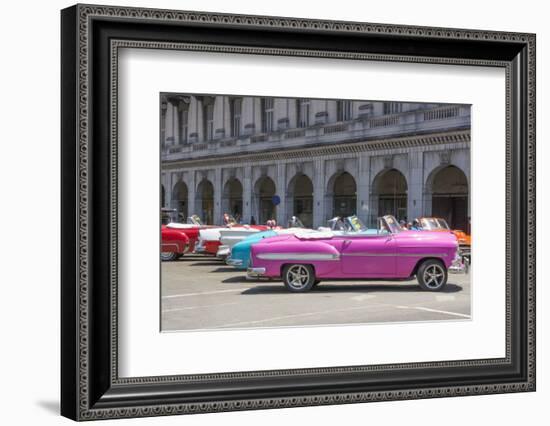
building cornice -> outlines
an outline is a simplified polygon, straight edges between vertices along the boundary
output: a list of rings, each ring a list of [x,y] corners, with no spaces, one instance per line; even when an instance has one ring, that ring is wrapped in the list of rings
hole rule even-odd
[[[456,143],[470,143],[470,129],[460,131],[446,132],[424,135],[419,135],[359,141],[317,146],[281,149],[272,149],[260,152],[222,155],[214,155],[202,158],[171,160],[162,161],[162,169],[167,170],[195,167],[208,167],[217,166],[221,164],[228,165],[239,163],[253,163],[270,161],[275,162],[283,160],[302,159],[338,155],[360,154],[365,152],[396,149],[411,148],[422,146],[432,146]]]

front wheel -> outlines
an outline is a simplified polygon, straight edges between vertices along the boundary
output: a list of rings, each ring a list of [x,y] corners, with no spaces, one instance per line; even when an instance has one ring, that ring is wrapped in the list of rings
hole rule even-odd
[[[313,268],[311,265],[295,264],[290,265],[286,265],[283,270],[283,281],[286,288],[292,292],[307,292],[315,285],[315,277]]]
[[[421,288],[428,291],[441,291],[446,285],[448,276],[446,267],[438,260],[430,259],[423,262],[418,269],[417,274],[417,279]]]
[[[164,261],[173,261],[177,259],[180,255],[179,253],[171,252],[161,252],[161,260]]]

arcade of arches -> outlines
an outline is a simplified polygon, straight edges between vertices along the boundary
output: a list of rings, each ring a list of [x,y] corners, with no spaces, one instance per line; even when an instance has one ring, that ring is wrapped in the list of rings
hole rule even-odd
[[[467,179],[465,174],[456,166],[446,166],[446,167],[434,170],[428,180],[426,199],[429,203],[431,197],[431,214],[445,219],[453,229],[454,228],[470,231],[470,227],[468,211],[468,196],[469,192]]]
[[[243,208],[243,188],[241,182],[235,178],[231,178],[225,183],[222,201],[222,208],[223,212],[229,213],[236,218],[238,222],[242,216]]]
[[[185,220],[189,214],[188,209],[188,187],[184,182],[180,181],[173,187],[172,203],[173,203],[172,207],[176,209],[178,213],[178,218],[181,222]],[[164,199],[163,204],[164,206]]]
[[[313,227],[313,185],[311,180],[306,174],[298,174],[290,181],[286,195],[287,197],[287,218],[293,216],[297,216],[306,227]]]
[[[197,188],[195,205],[200,209],[200,215],[204,222],[208,224],[212,224],[214,217],[214,188],[212,183],[208,180],[204,179],[199,184]]]
[[[257,181],[254,190],[254,197],[253,202],[256,212],[253,216],[254,220],[251,219],[251,222],[255,222],[263,224],[272,219],[277,220],[275,204],[273,199],[276,194],[276,187],[274,182],[271,178],[264,176]]]
[[[390,214],[401,220],[407,219],[407,184],[405,176],[399,171],[395,169],[391,169],[380,172],[373,181],[371,196],[371,215],[370,222],[381,216]]]
[[[327,201],[327,210],[332,212],[331,217],[338,216],[346,216],[355,215],[357,211],[357,188],[356,181],[350,173],[346,172],[341,172],[334,176],[329,180],[326,197]]]
[[[411,221],[414,217],[407,217],[412,203],[408,178],[401,172],[393,167],[382,171],[375,176],[370,184],[358,181],[349,171],[336,172],[327,182],[325,188],[315,187],[313,177],[300,172],[289,179],[284,192],[278,190],[275,180],[268,176],[262,176],[252,183],[250,193],[245,194],[243,184],[239,178],[233,177],[223,183],[221,191],[216,194],[216,189],[210,180],[204,179],[199,182],[194,193],[194,212],[189,211],[190,188],[182,181],[178,181],[167,194],[164,185],[161,189],[161,197],[164,207],[166,203],[178,210],[178,219],[184,221],[189,214],[199,214],[206,224],[217,224],[221,222],[214,217],[216,195],[222,204],[218,204],[218,212],[231,214],[245,223],[264,223],[270,219],[275,219],[280,225],[285,226],[292,215],[296,216],[308,227],[317,227],[325,224],[328,218],[336,216],[346,216],[356,214],[372,226],[376,221],[376,217],[392,213],[399,220]],[[467,176],[458,166],[447,165],[434,168],[421,186],[421,193],[419,197],[417,215],[444,217],[453,229],[462,229],[469,232],[469,188]],[[361,207],[367,199],[368,208],[359,208],[357,199],[361,200]],[[367,194],[357,193],[362,187]],[[282,206],[277,205],[282,199]]]

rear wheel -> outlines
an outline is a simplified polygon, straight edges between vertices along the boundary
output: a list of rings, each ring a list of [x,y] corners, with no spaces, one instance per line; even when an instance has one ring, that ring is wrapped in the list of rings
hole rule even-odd
[[[313,268],[311,265],[297,264],[291,264],[285,266],[283,270],[283,281],[288,291],[295,292],[307,292],[315,285],[315,277]]]
[[[164,261],[173,261],[177,259],[180,255],[179,253],[171,252],[161,252],[161,260]]]
[[[440,260],[428,259],[421,264],[417,272],[417,279],[421,288],[428,291],[440,291],[446,286],[448,275],[447,270]]]

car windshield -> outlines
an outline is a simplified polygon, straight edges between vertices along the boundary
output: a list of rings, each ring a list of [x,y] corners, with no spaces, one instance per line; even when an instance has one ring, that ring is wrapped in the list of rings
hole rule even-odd
[[[289,220],[288,227],[291,228],[305,228],[304,224],[301,221],[298,217],[294,216],[291,216],[293,217]]]
[[[197,215],[192,215],[187,218],[187,224],[198,225],[198,226],[202,225],[201,220]]]
[[[355,232],[363,232],[367,230],[368,229],[362,221],[355,215],[347,217],[346,216],[345,223],[347,230]]]
[[[440,218],[422,218],[420,221],[421,225],[423,229],[428,230],[449,229],[449,227],[445,220]]]
[[[225,215],[224,213],[224,223],[227,225],[233,225],[237,224],[237,222],[235,218],[231,215],[226,213]]]
[[[344,223],[340,217],[335,217],[329,220],[328,221],[327,226],[330,230],[335,231],[345,231],[346,227]]]
[[[380,220],[380,231],[383,232],[385,231],[394,234],[401,232],[403,229],[399,224],[395,217],[391,215],[383,216]]]
[[[162,222],[163,224],[167,224],[171,222],[177,222],[178,218],[177,210],[175,209],[162,208],[161,211],[161,216]]]

